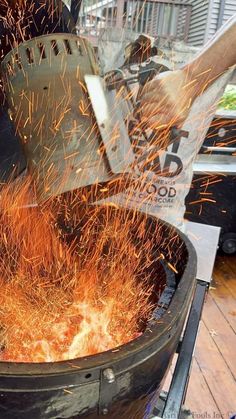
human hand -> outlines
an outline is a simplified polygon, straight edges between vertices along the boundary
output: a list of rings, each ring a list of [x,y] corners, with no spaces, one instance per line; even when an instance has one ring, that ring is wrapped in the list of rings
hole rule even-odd
[[[186,119],[193,99],[195,98],[193,88],[193,83],[190,82],[189,77],[186,71],[183,68],[182,70],[170,71],[159,74],[158,76],[146,84],[139,95],[139,108],[138,110],[142,124],[155,130],[162,130],[174,126],[179,126]]]

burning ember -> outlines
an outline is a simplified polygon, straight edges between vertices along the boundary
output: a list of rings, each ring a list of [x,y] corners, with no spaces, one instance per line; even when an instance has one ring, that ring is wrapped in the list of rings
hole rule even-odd
[[[114,206],[88,206],[81,189],[92,185],[99,189],[98,184],[112,184],[109,167],[117,163],[114,157],[110,159],[97,127],[86,89],[84,77],[98,72],[93,50],[86,40],[72,35],[65,36],[61,34],[28,41],[5,57],[5,72],[4,85],[10,109],[10,114],[23,145],[29,171],[35,180],[35,184],[28,178],[12,185],[5,185],[0,194],[0,249],[1,253],[0,272],[1,291],[0,302],[1,359],[5,361],[26,362],[51,362],[91,355],[115,348],[136,338],[144,329],[157,298],[155,286],[151,280],[153,257],[153,240],[146,236],[145,219],[136,225],[137,218],[127,211],[114,210]],[[117,150],[119,165],[123,164],[119,174],[123,176],[131,162],[123,162],[123,154]],[[116,150],[117,130],[115,123],[111,135],[112,152]],[[152,150],[152,156],[143,159],[145,165],[158,158],[156,150]],[[145,176],[135,181],[139,186],[147,180]],[[38,206],[27,205],[35,201],[45,203]],[[125,176],[123,182],[127,188],[128,183]],[[102,194],[109,189],[101,188]],[[158,230],[154,236],[157,242]],[[137,146],[138,137],[134,135]],[[122,95],[131,95],[125,91]],[[120,100],[118,91],[116,100]]]
[[[1,292],[0,296],[1,354],[1,361],[28,362],[50,362],[70,359],[94,354],[114,348],[136,338],[150,315],[153,305],[150,298],[153,288],[145,271],[150,264],[152,244],[148,241],[142,244],[142,238],[145,233],[142,223],[138,226],[136,239],[140,242],[136,247],[131,239],[130,230],[135,228],[130,217],[125,223],[119,212],[112,218],[110,214],[111,207],[88,207],[83,211],[78,204],[80,197],[73,194],[70,199],[57,198],[39,207],[25,204],[32,202],[32,184],[28,178],[13,186],[9,184],[2,189],[0,197],[0,241],[1,255],[0,272]],[[75,231],[78,223],[83,224],[79,234]]]

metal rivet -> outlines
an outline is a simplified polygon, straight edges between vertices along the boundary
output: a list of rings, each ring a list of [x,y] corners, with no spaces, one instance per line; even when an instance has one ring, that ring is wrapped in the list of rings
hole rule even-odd
[[[218,131],[218,136],[222,138],[226,135],[226,129],[224,128],[220,128]]]
[[[106,408],[105,407],[102,411],[103,416],[104,415],[107,415],[108,413],[108,409]]]
[[[113,383],[115,380],[115,375],[112,369],[110,368],[108,368],[103,371],[103,375],[107,382],[109,383]]]

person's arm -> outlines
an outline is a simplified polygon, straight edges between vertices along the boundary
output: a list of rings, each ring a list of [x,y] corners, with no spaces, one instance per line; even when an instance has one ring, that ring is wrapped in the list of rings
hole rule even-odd
[[[190,106],[197,96],[201,94],[223,73],[236,63],[236,50],[234,47],[234,41],[236,38],[236,15],[234,15],[215,35],[204,47],[193,60],[180,69],[172,72],[163,73],[146,85],[143,90],[140,99],[140,109],[143,121],[145,123],[152,128],[157,129],[162,129],[168,126],[178,125],[182,123],[188,114]]]

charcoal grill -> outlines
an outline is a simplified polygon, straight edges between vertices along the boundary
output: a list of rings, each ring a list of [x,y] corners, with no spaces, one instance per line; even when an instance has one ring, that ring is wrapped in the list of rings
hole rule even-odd
[[[153,260],[150,265],[153,283],[162,283],[162,295],[156,303],[152,318],[145,327],[144,333],[133,341],[109,351],[83,358],[60,362],[35,364],[0,362],[0,419],[66,419],[85,417],[92,419],[105,416],[109,418],[140,419],[144,417],[147,406],[154,393],[158,393],[169,366],[170,362],[178,344],[195,286],[196,268],[196,256],[194,248],[188,239],[175,228],[151,216],[146,217],[143,213],[124,210],[111,209],[112,216],[116,216],[119,210],[119,217],[133,217],[134,230],[130,232],[135,243],[137,239],[138,224],[145,220],[145,236],[143,240],[150,240],[154,241],[153,252]],[[176,273],[169,267],[175,265]],[[162,253],[165,259],[157,257]]]

